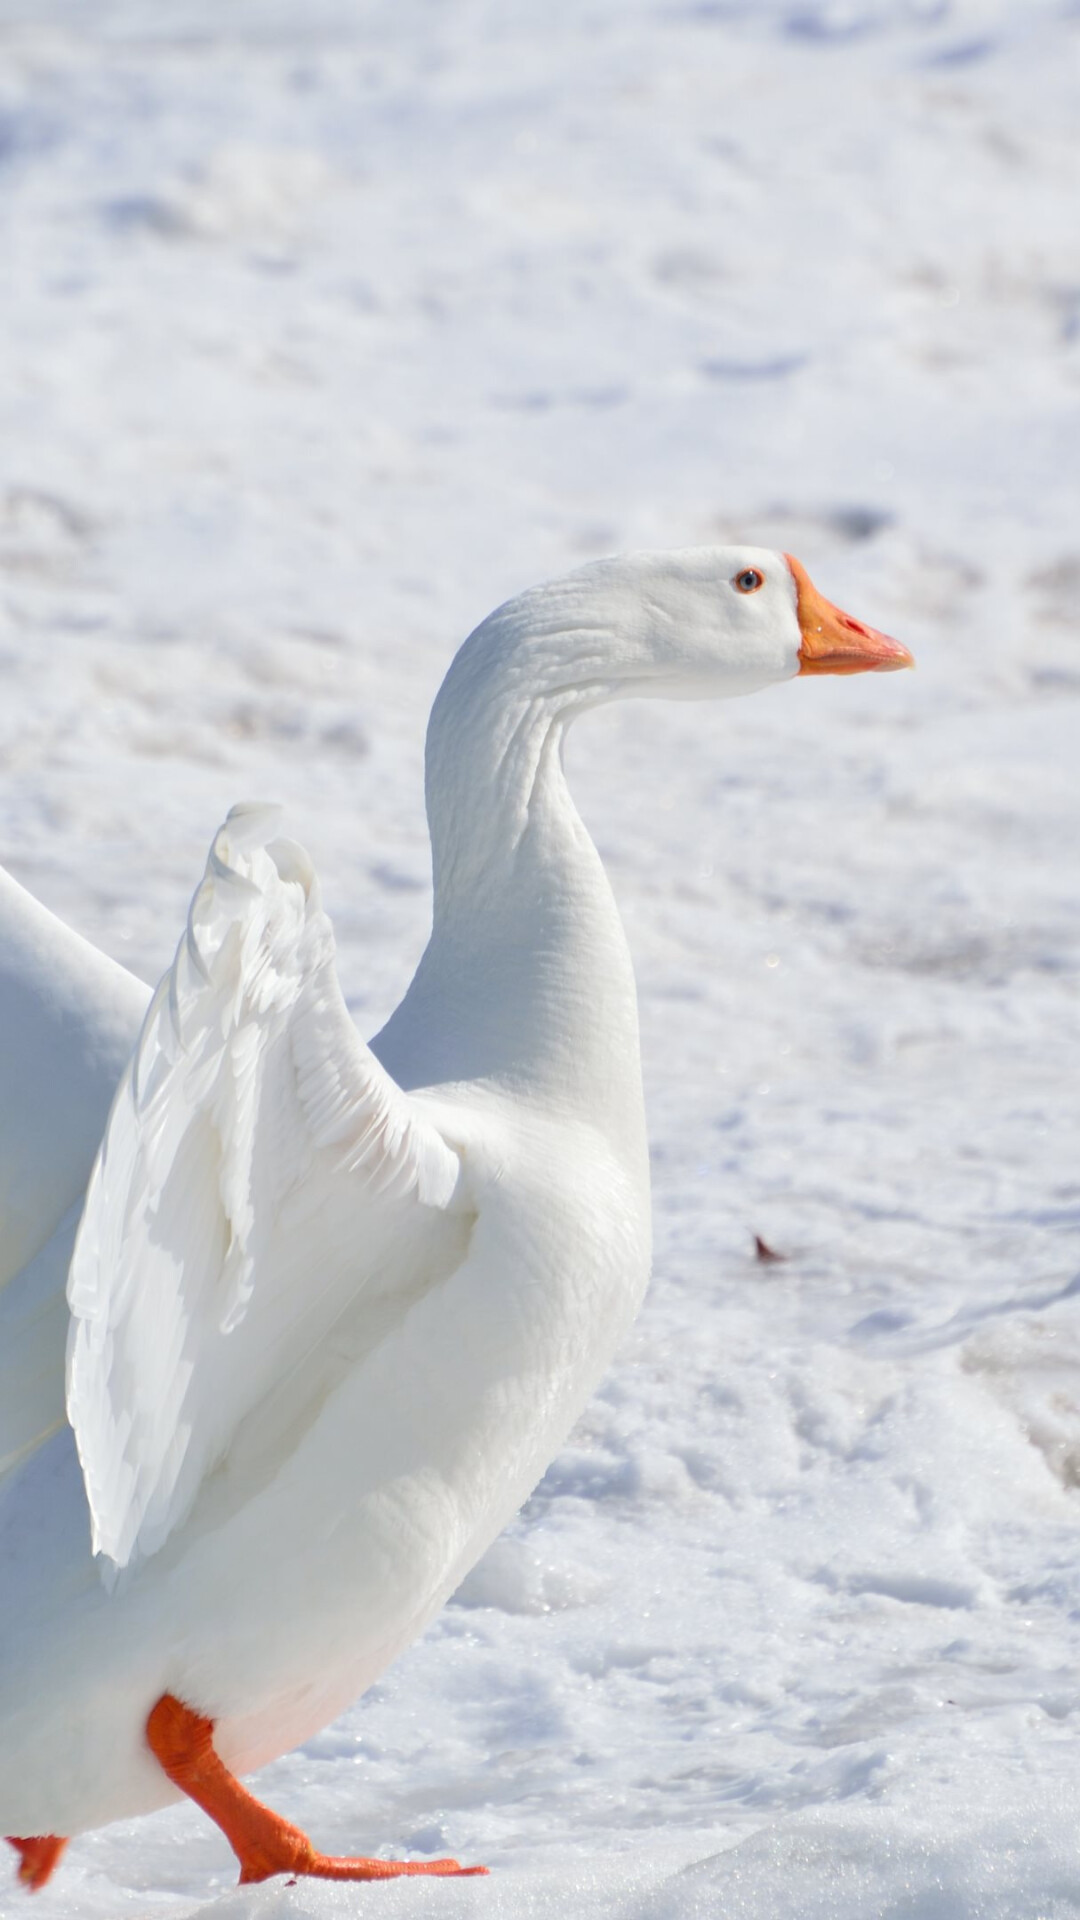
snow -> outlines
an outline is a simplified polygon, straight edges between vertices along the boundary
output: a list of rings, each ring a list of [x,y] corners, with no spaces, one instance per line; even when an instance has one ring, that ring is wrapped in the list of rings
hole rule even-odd
[[[426,709],[459,638],[507,593],[612,549],[746,538],[796,551],[826,595],[914,647],[918,674],[790,686],[727,708],[625,706],[583,725],[571,745],[572,781],[616,885],[639,971],[655,1180],[656,1278],[622,1358],[528,1507],[428,1634],[345,1719],[259,1777],[259,1791],[330,1851],[450,1852],[491,1866],[489,1880],[236,1889],[229,1848],[193,1806],[79,1838],[34,1916],[484,1916],[488,1919],[1049,1920],[1080,1913],[1077,1783],[1080,1427],[1077,790],[1080,8],[1071,0],[469,0],[157,0],[0,0],[0,672],[0,858],[51,907],[149,980],[164,968],[214,828],[234,800],[276,798],[320,869],[355,1016],[372,1032],[399,996],[424,939],[428,904],[420,761]],[[754,1231],[787,1258],[756,1262]]]

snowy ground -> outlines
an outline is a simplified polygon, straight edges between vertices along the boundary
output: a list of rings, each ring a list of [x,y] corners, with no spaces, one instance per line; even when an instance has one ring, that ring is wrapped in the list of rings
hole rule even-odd
[[[457,641],[507,592],[611,549],[745,537],[795,550],[829,596],[914,646],[918,675],[795,685],[726,709],[626,707],[583,727],[572,748],[574,783],[618,890],[638,965],[655,1165],[656,1282],[622,1360],[532,1501],[421,1644],[342,1722],[259,1778],[264,1795],[330,1850],[450,1851],[491,1865],[488,1881],[233,1891],[229,1849],[193,1808],[82,1838],[33,1916],[436,1916],[537,1920],[1053,1920],[1080,1913],[1080,1184],[1077,819],[1080,706],[1080,5],[1065,0],[329,0],[0,0],[0,858],[47,903],[148,979],[164,967],[215,824],[234,799],[279,797],[322,872],[356,1018],[374,1031],[405,984],[427,926],[420,745],[429,701]],[[788,1258],[755,1263],[754,1230]],[[12,1880],[0,1913],[28,1911]]]

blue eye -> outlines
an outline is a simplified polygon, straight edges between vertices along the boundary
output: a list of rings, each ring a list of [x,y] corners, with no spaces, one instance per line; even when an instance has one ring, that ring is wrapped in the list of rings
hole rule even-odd
[[[733,584],[739,593],[748,594],[758,591],[764,583],[764,576],[757,570],[753,568],[748,568],[741,571],[734,577]]]

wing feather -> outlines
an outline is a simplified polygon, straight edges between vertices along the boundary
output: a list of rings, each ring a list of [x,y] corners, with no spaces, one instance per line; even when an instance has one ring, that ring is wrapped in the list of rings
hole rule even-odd
[[[153,996],[136,1049],[119,1088],[88,1188],[70,1269],[67,1407],[82,1462],[96,1550],[109,1580],[131,1560],[155,1552],[186,1515],[243,1420],[299,1357],[314,1350],[365,1286],[386,1287],[437,1260],[460,1173],[459,1157],[375,1059],[352,1025],[337,982],[332,934],[306,853],[272,836],[277,809],[234,808],[216,837],[172,967]]]

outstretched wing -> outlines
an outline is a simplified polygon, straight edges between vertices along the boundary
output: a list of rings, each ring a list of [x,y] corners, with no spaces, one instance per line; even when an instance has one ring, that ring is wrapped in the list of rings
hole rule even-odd
[[[323,1341],[363,1289],[391,1286],[404,1270],[435,1270],[459,1178],[459,1157],[375,1059],[352,1025],[336,978],[333,937],[308,857],[294,843],[270,838],[277,809],[236,808],[217,835],[172,968],[160,984],[116,1097],[88,1190],[70,1269],[67,1404],[84,1472],[96,1551],[107,1557],[106,1574],[158,1549],[189,1511],[204,1479],[223,1458],[241,1421]]]

